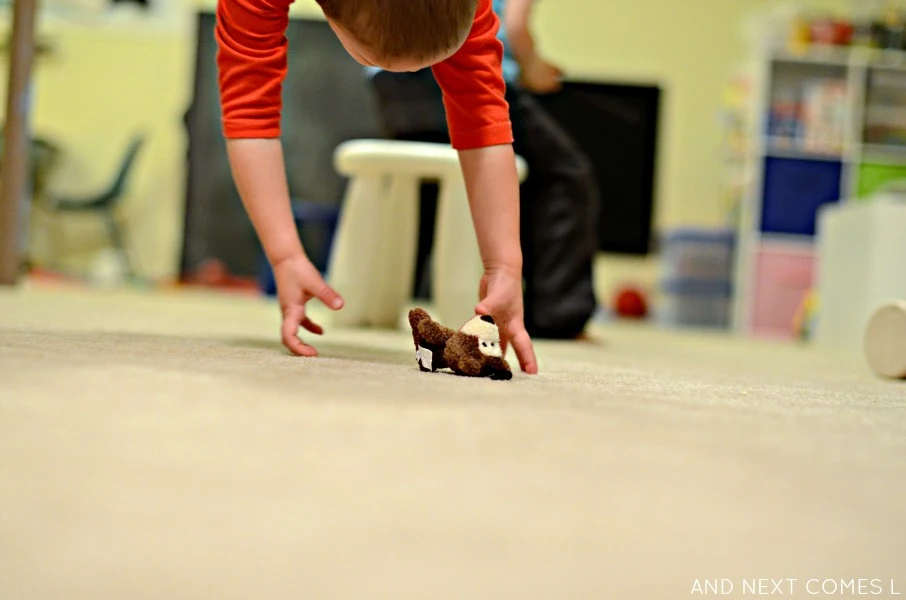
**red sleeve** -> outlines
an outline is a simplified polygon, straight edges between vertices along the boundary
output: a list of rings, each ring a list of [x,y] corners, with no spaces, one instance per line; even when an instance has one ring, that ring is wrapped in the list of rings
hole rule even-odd
[[[459,150],[512,143],[513,138],[508,106],[504,96],[505,85],[502,73],[503,45],[496,37],[500,24],[498,18],[492,9],[491,0],[479,0],[473,27],[465,44],[451,57],[432,67],[434,75],[443,92],[444,102],[452,145]]]
[[[289,22],[289,7],[293,0],[217,0],[215,35],[218,44],[217,61],[223,127],[226,138],[279,138],[282,103],[282,87],[287,71],[287,41],[285,33]]]

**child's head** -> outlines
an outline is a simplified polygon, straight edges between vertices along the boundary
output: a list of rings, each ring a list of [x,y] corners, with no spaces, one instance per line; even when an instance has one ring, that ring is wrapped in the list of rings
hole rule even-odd
[[[380,67],[392,71],[414,71],[431,65],[447,58],[460,48],[467,38],[475,15],[477,0],[317,0],[331,26],[350,55],[363,65]]]

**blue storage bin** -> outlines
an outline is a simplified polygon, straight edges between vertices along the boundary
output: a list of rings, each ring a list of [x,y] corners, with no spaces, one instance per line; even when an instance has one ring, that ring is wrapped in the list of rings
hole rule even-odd
[[[736,235],[734,231],[725,229],[680,228],[662,235],[661,259],[663,264],[664,278],[669,281],[690,279],[705,280],[727,280],[732,276]]]
[[[765,161],[763,198],[761,220],[761,232],[814,236],[816,229],[816,217],[821,206],[839,201],[841,194],[842,163],[838,161],[793,159],[789,158],[768,157]]]
[[[733,288],[730,280],[710,280],[676,279],[664,281],[662,286],[663,298],[659,313],[661,322],[667,326],[727,329],[730,325],[731,319]]]

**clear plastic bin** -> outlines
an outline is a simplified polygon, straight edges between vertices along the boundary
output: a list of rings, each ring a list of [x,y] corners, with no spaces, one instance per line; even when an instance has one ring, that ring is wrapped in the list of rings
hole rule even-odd
[[[720,229],[678,229],[663,235],[661,252],[665,281],[699,280],[708,281],[728,281],[731,277],[733,266],[736,234],[732,230]]]
[[[666,280],[662,285],[662,300],[658,311],[660,323],[672,327],[692,327],[726,329],[730,327],[732,306],[732,284],[727,280],[717,280],[709,281],[686,279]]]

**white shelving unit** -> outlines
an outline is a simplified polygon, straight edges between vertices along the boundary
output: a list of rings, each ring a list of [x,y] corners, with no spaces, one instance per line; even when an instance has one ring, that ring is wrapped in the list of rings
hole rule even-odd
[[[747,163],[751,182],[740,210],[734,290],[734,328],[739,334],[790,339],[793,335],[793,320],[798,306],[814,284],[815,226],[820,208],[827,203],[860,201],[892,179],[906,178],[906,53],[862,48],[812,48],[801,54],[780,50],[764,52],[756,79],[757,96],[753,98],[752,142]]]

